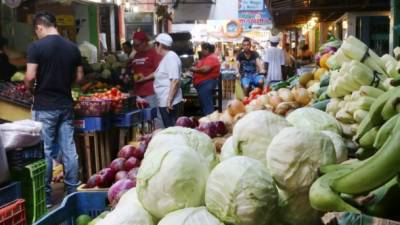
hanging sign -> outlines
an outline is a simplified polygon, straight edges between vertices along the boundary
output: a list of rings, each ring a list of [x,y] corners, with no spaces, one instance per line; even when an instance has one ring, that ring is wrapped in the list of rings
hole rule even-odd
[[[239,0],[239,11],[262,11],[264,8],[264,1],[262,0]]]

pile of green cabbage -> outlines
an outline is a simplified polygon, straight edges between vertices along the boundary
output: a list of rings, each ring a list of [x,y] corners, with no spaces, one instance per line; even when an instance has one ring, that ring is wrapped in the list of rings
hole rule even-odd
[[[320,214],[311,208],[308,197],[309,188],[317,177],[317,171],[320,166],[335,163],[346,159],[346,149],[340,135],[340,128],[325,114],[311,110],[295,111],[289,121],[268,111],[256,111],[249,113],[236,123],[233,134],[223,145],[219,163],[215,147],[211,139],[199,131],[187,128],[177,127],[168,128],[156,134],[150,142],[138,173],[136,189],[131,190],[123,195],[115,210],[100,222],[118,221],[129,221],[129,223],[120,222],[119,224],[162,225],[313,225],[320,224]],[[316,119],[319,123],[313,123],[311,119]],[[131,215],[127,212],[134,214],[135,218]]]

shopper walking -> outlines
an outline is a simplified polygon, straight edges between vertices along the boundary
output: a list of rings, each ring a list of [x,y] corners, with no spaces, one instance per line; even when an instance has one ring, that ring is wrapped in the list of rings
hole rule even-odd
[[[201,58],[196,65],[196,66],[191,68],[191,71],[194,72],[193,79],[193,83],[198,93],[199,100],[202,107],[203,115],[205,116],[214,112],[213,93],[218,84],[218,79],[220,75],[221,64],[217,56],[214,54],[215,46],[206,42],[201,45],[202,59]]]
[[[42,133],[43,137],[46,161],[46,196],[47,206],[51,206],[51,188],[53,161],[59,154],[61,156],[65,174],[64,179],[67,194],[74,192],[79,184],[78,175],[78,156],[76,150],[74,139],[73,112],[73,100],[71,94],[71,87],[74,82],[79,82],[83,77],[83,71],[80,52],[77,46],[73,43],[60,36],[56,27],[56,19],[54,15],[46,11],[39,11],[33,18],[33,24],[34,30],[39,40],[34,42],[29,45],[27,53],[27,61],[28,59],[25,81],[26,86],[33,91],[34,97],[32,116],[34,120],[44,123]]]
[[[134,77],[140,77],[135,80],[134,89],[134,94],[143,98],[149,102],[151,108],[158,107],[158,103],[157,98],[154,91],[154,73],[158,66],[160,62],[161,58],[157,53],[154,48],[149,45],[149,39],[146,33],[141,31],[139,32],[135,32],[133,36],[133,46],[136,51],[136,53],[132,61],[131,66]],[[160,112],[157,112],[157,118],[155,118],[155,124],[156,128],[163,128],[163,124],[161,118]]]
[[[286,42],[284,50],[285,60],[285,64],[283,74],[283,79],[285,80],[291,77],[295,74],[296,65],[296,61],[292,54],[291,53],[290,44]]]
[[[309,46],[308,44],[304,44],[302,48],[301,46],[301,52],[299,57],[301,61],[301,65],[308,65],[312,63],[313,59],[313,53],[309,50]]]
[[[268,84],[276,82],[283,80],[282,72],[282,68],[285,64],[285,59],[283,50],[277,47],[278,46],[280,41],[279,37],[273,35],[270,39],[270,43],[271,45],[265,52],[264,60],[267,65],[268,69],[266,83]]]
[[[157,36],[155,40],[155,48],[157,53],[161,55],[162,59],[155,73],[154,89],[156,93],[159,103],[159,107],[163,122],[165,127],[170,127],[175,125],[176,120],[179,107],[182,100],[182,90],[180,89],[181,67],[181,61],[177,54],[169,49],[172,45],[173,41],[170,35],[163,33]]]
[[[249,38],[245,38],[242,42],[243,51],[238,54],[237,59],[238,64],[239,78],[241,79],[241,83],[244,89],[246,95],[247,97],[252,87],[258,87],[262,88],[264,84],[265,77],[260,74],[265,74],[264,66],[262,64],[262,60],[257,52],[251,50],[251,41]]]
[[[10,81],[10,79],[17,70],[17,67],[9,62],[9,60],[8,56],[5,51],[5,49],[8,44],[8,40],[5,38],[1,36],[0,37],[0,81]]]

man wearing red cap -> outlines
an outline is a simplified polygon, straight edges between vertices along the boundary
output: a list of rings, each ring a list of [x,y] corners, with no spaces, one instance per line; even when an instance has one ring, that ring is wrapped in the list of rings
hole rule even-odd
[[[153,85],[154,81],[154,74],[159,64],[161,57],[149,44],[149,38],[145,32],[140,31],[134,33],[133,38],[133,46],[137,53],[135,55],[132,61],[132,71],[134,75],[135,82],[134,89],[134,93],[138,96],[145,98],[149,103],[151,107],[158,107],[157,98],[155,94]],[[155,123],[157,128],[162,128],[161,116],[157,116]]]

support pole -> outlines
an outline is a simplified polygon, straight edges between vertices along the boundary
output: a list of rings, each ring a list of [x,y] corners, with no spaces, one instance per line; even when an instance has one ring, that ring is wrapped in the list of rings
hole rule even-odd
[[[400,42],[400,15],[399,10],[400,4],[400,0],[391,0],[391,13],[392,35],[391,39],[392,46],[391,50],[396,47],[399,46]]]

